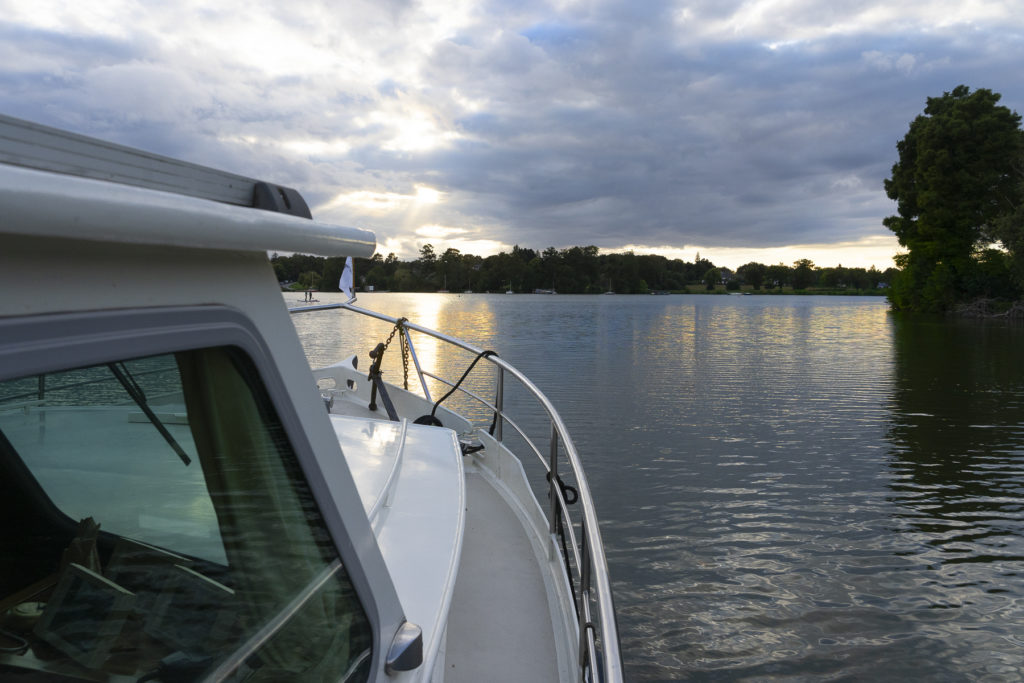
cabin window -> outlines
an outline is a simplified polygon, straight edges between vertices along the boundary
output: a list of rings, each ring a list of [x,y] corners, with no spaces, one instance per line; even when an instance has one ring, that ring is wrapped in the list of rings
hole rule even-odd
[[[371,628],[303,476],[282,424],[250,358],[235,347],[213,347],[0,381],[0,506],[7,507],[0,545],[0,678],[12,669],[45,671],[74,679],[116,674],[156,680],[189,680],[211,674],[228,681],[316,681],[365,680],[370,668]]]

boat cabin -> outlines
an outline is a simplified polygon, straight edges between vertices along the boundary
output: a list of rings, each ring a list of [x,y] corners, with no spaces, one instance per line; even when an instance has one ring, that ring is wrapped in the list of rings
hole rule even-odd
[[[272,249],[369,257],[375,248],[372,233],[319,224],[298,214],[252,208],[255,182],[224,174],[198,176],[195,167],[9,119],[1,119],[0,167],[0,357],[0,507],[7,521],[0,533],[0,679],[55,680],[367,680],[422,667],[422,637],[417,629],[403,630],[405,615],[324,409],[265,252]],[[181,193],[183,183],[198,185],[218,201]],[[109,181],[134,162],[129,184]],[[272,188],[274,198],[295,200],[292,190]],[[246,196],[247,208],[231,202],[230,192]]]
[[[411,352],[410,329],[429,334],[489,362],[496,373],[496,399],[483,401],[491,427],[477,427],[431,400],[424,371],[415,363],[423,394],[391,387],[386,415],[373,409],[379,387],[351,359],[314,372],[309,366],[267,255],[270,250],[370,258],[376,246],[371,232],[318,223],[294,190],[0,116],[0,396],[0,511],[8,521],[0,530],[0,679],[24,681],[229,681],[233,682],[330,681],[622,680],[615,619],[599,526],[578,455],[551,403],[527,378],[497,356],[431,330],[342,304],[395,325]],[[551,420],[546,456],[502,409],[503,378],[517,379]],[[519,458],[502,439],[502,427],[514,428],[541,464],[542,509]],[[444,424],[415,424],[416,417],[437,412]],[[574,522],[567,506],[579,501],[580,518]]]

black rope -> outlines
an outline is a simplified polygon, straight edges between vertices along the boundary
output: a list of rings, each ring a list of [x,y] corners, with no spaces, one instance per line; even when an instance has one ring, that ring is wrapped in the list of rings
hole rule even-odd
[[[578,490],[574,487],[565,483],[560,476],[556,474],[555,478],[567,505],[572,505],[576,503],[579,497]],[[551,482],[552,475],[549,471],[546,476],[549,483]]]
[[[556,532],[560,541],[562,554],[566,572],[569,581],[575,609],[579,615],[579,606],[577,596],[576,582],[571,569],[562,512],[559,507],[556,518]],[[575,504],[579,498],[578,489],[566,484],[559,475],[555,474],[554,476],[566,505]],[[553,474],[549,471],[546,476],[550,486]]]
[[[565,567],[565,572],[570,584],[570,588],[576,614],[578,615],[580,611],[577,595],[577,584],[571,568],[563,518],[560,511],[556,518],[556,532],[560,540],[561,550]]]
[[[498,422],[499,416],[499,411],[495,409],[493,416],[491,424],[488,430],[488,434],[493,436]]]
[[[436,417],[436,411],[440,404],[452,395],[461,385],[478,362],[484,357],[497,356],[498,354],[491,350],[485,350],[478,354],[460,378],[455,384],[447,393],[434,403],[432,410],[429,417],[432,421],[437,421],[436,425],[441,423]],[[425,420],[428,416],[423,416],[415,421]]]

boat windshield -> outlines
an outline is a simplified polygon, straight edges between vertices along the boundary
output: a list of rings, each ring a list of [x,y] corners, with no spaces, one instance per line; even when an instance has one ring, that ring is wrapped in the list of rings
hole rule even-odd
[[[252,361],[237,347],[214,347],[29,376],[0,382],[0,504],[10,521],[0,533],[0,611],[23,616],[3,627],[0,670],[31,669],[81,678],[83,669],[99,676],[123,675],[168,680],[194,679],[215,671],[222,680],[247,681],[366,679],[369,671],[372,630],[301,471],[280,419]]]

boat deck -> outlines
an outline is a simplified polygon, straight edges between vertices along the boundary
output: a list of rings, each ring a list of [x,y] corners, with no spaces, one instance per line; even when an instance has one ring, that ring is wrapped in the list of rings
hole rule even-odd
[[[544,597],[545,591],[538,589],[544,582],[532,545],[512,507],[485,477],[467,467],[467,515],[462,557],[449,619],[444,681],[457,683],[483,681],[560,681],[550,607]]]
[[[554,631],[560,609],[549,602],[557,600],[546,576],[544,540],[537,537],[513,493],[473,457],[464,457],[466,512],[462,551],[450,609],[445,648],[443,680],[447,683],[465,683],[481,681],[554,681],[572,679],[571,664],[555,644],[576,637]],[[370,412],[364,403],[343,399],[334,402],[331,412],[353,417],[387,419],[382,406],[377,412]]]

